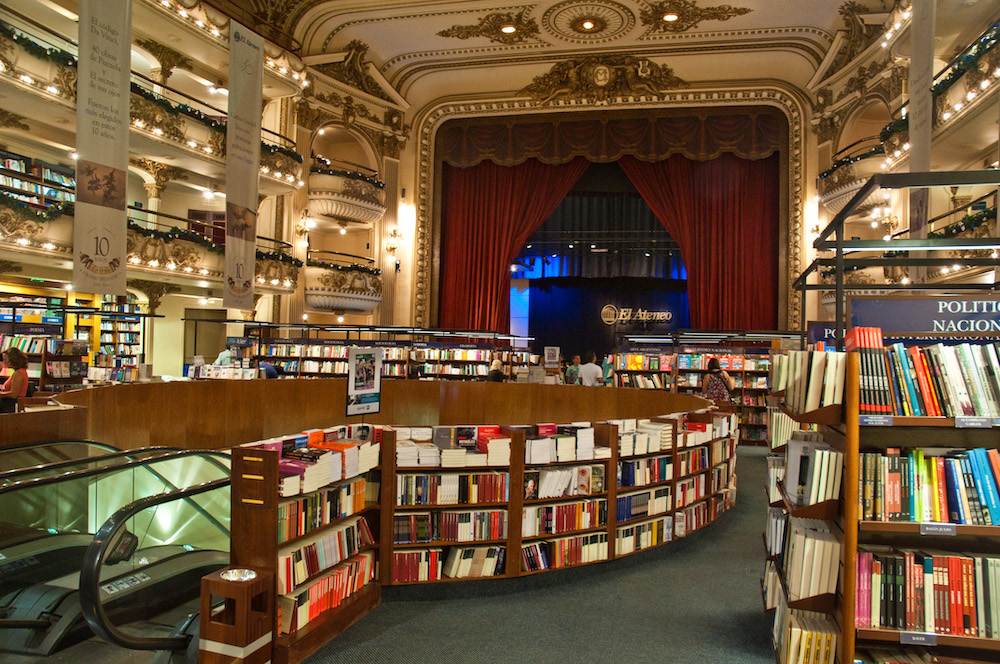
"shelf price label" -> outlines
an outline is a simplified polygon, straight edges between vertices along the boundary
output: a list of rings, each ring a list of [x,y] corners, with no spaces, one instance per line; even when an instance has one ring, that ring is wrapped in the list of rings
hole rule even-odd
[[[915,632],[900,632],[900,644],[907,645],[937,646],[937,635],[933,633]]]
[[[957,529],[956,524],[950,523],[920,523],[920,535],[926,535],[949,536],[957,536]]]
[[[955,428],[974,428],[978,429],[983,428],[991,428],[994,423],[994,419],[990,417],[960,416],[955,418]]]
[[[894,420],[893,416],[881,415],[859,415],[859,426],[873,426],[892,427]]]

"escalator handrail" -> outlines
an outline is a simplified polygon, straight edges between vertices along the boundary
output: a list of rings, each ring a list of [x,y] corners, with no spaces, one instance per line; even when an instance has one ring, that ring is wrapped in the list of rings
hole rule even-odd
[[[114,541],[116,532],[127,524],[128,520],[145,509],[175,500],[184,499],[229,485],[231,480],[227,478],[212,481],[186,488],[140,499],[121,508],[110,517],[97,532],[84,557],[79,582],[80,603],[83,615],[96,635],[110,643],[133,650],[185,650],[188,646],[192,635],[168,637],[139,637],[123,632],[110,622],[101,602],[100,591],[101,568],[108,546]]]
[[[45,470],[83,464],[99,462],[120,458],[147,452],[166,451],[179,451],[185,448],[163,446],[165,447],[152,447],[121,451],[121,449],[109,454],[91,457],[83,457],[75,459],[68,459],[45,464],[41,464],[0,472],[0,483],[9,482],[10,478],[22,475],[30,475]]]
[[[0,486],[0,495],[24,488],[44,486],[89,476],[125,470],[131,467],[140,467],[152,463],[158,463],[188,456],[200,455],[207,461],[229,473],[231,469],[220,462],[219,458],[230,458],[227,454],[211,450],[181,450],[179,451],[145,459],[135,459],[108,467],[83,469],[50,476],[13,482]]]
[[[103,448],[110,451],[120,449],[111,445],[95,441],[83,439],[60,439],[56,440],[34,441],[0,448],[0,455],[9,451],[23,451],[35,447],[58,444],[84,444]]]

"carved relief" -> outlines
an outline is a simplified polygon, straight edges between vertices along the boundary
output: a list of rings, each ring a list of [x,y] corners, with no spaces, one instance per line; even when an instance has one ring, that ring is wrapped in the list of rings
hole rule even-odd
[[[601,103],[623,98],[658,97],[664,90],[687,87],[687,83],[674,75],[670,67],[654,63],[647,59],[630,56],[595,56],[581,61],[571,60],[558,63],[546,74],[537,77],[517,94],[530,96],[538,105],[545,105],[557,100],[565,99],[572,100],[586,99]]]
[[[159,68],[154,68],[154,78],[158,78],[160,83],[166,84],[174,69],[178,68],[189,71],[193,68],[191,60],[179,52],[154,40],[141,38],[135,40],[135,43],[156,58],[160,66]]]
[[[294,288],[297,282],[299,273],[299,267],[295,265],[276,260],[262,259],[255,260],[255,273],[258,283],[277,285],[288,288]],[[291,286],[284,286],[286,281],[290,282]]]
[[[12,261],[0,259],[0,273],[9,274],[22,272],[23,268],[21,264]]]
[[[507,45],[522,43],[530,38],[537,37],[539,30],[536,19],[526,17],[527,10],[523,10],[515,15],[510,12],[489,14],[483,18],[475,25],[454,25],[450,28],[437,32],[438,36],[465,39],[480,37],[484,37],[494,42]]]
[[[27,238],[32,238],[38,236],[42,233],[43,227],[37,220],[31,217],[26,213],[13,208],[4,207],[0,207],[0,228],[2,228],[4,237],[11,236]]]
[[[821,118],[813,124],[813,130],[817,137],[817,143],[822,144],[834,140],[839,132],[840,124],[838,116],[827,116]]]
[[[832,63],[828,74],[832,74],[840,70],[875,41],[881,34],[881,24],[867,25],[861,17],[869,12],[868,8],[854,0],[850,0],[840,7],[839,11],[846,30],[845,44]]]
[[[261,162],[261,166],[267,167],[271,173],[280,173],[284,175],[290,174],[298,176],[301,170],[301,164],[284,153],[270,153],[262,151],[260,156]]]
[[[827,177],[819,180],[819,188],[822,196],[844,185],[854,182],[856,179],[853,164],[846,164],[836,170]]]
[[[640,19],[644,25],[650,26],[652,32],[668,32],[681,33],[696,27],[705,20],[725,21],[737,16],[744,15],[751,12],[750,8],[723,5],[702,8],[698,7],[696,0],[667,0],[659,2],[651,2],[649,8],[640,12]]]
[[[313,67],[318,71],[332,78],[375,97],[388,101],[392,101],[375,78],[369,74],[365,65],[365,57],[368,51],[368,45],[358,40],[352,40],[347,46],[348,55],[343,62],[322,64]]]
[[[225,156],[226,152],[226,136],[223,132],[215,130],[211,130],[208,145],[212,149],[213,154],[221,158]]]
[[[296,102],[294,109],[295,117],[295,124],[305,128],[310,131],[314,131],[321,126],[336,119],[332,115],[321,109],[312,107],[306,100],[300,100]]]
[[[325,289],[377,295],[382,293],[382,280],[380,276],[358,271],[325,270],[317,276],[319,284]]]
[[[0,110],[0,128],[11,128],[29,132],[30,128],[25,122],[26,118],[17,114],[1,109]]]
[[[73,67],[68,67],[60,65],[56,69],[53,79],[53,84],[58,88],[64,96],[75,102],[77,98],[77,69]]]
[[[133,95],[130,100],[131,116],[133,120],[140,120],[147,126],[161,129],[165,137],[182,142],[185,138],[184,132],[185,124],[181,116],[169,114],[161,107],[139,96]]]
[[[168,295],[177,293],[181,291],[181,287],[177,285],[163,282],[135,279],[127,279],[127,287],[141,292],[148,297],[148,309],[150,314],[155,314],[158,308],[162,302],[162,298]]]
[[[128,160],[130,164],[146,172],[154,178],[154,183],[161,189],[169,182],[175,180],[188,180],[185,170],[145,158],[132,158]]]
[[[155,237],[147,236],[129,228],[127,236],[127,252],[130,262],[148,265],[150,261],[156,261],[160,267],[164,267],[169,263],[173,263],[179,270],[186,267],[200,268],[203,252],[191,243],[179,240],[171,241]]]

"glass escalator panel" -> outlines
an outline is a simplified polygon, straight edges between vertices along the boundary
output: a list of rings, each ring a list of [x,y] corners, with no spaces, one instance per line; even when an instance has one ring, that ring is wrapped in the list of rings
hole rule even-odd
[[[111,446],[90,441],[52,441],[54,442],[34,443],[0,450],[0,472],[70,460],[104,455],[118,450]]]

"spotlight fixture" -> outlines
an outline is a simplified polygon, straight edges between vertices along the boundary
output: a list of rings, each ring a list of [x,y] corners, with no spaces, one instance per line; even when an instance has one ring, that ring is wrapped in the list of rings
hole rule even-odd
[[[514,34],[517,30],[516,26],[512,25],[505,25],[500,28],[500,31],[505,34]]]

